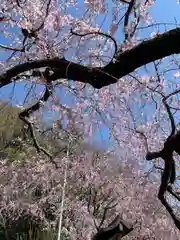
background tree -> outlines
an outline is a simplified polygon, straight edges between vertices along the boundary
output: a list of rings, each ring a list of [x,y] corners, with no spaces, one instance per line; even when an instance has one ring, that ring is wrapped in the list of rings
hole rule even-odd
[[[153,239],[169,238],[174,239],[178,239],[178,232],[173,227],[173,223],[161,206],[156,197],[158,188],[158,184],[149,183],[147,177],[142,173],[132,172],[132,166],[127,164],[123,166],[121,162],[118,163],[111,154],[101,152],[93,152],[89,150],[71,154],[67,160],[66,157],[57,156],[56,161],[58,165],[58,170],[48,161],[48,157],[45,159],[43,155],[35,155],[29,146],[29,156],[23,164],[17,160],[11,164],[7,164],[6,159],[1,159],[1,226],[4,226],[6,235],[13,238],[15,233],[24,234],[30,231],[36,234],[40,231],[45,234],[43,228],[57,232],[59,217],[61,210],[60,205],[62,197],[62,191],[65,165],[68,164],[68,169],[66,189],[66,193],[64,203],[62,233],[71,239],[92,239],[97,233],[101,233],[101,229],[107,230],[107,226],[119,215],[119,222],[126,220],[130,226],[134,228],[130,236],[126,239]],[[23,224],[28,215],[28,225],[24,226]],[[41,227],[36,223],[42,223]]]
[[[25,125],[19,118],[19,114],[21,110],[15,107],[11,107],[6,103],[1,103],[0,125],[0,134],[1,132],[0,142],[1,148],[3,148],[11,142],[9,141],[11,141],[19,137],[23,139],[25,136],[25,132],[24,125]]]

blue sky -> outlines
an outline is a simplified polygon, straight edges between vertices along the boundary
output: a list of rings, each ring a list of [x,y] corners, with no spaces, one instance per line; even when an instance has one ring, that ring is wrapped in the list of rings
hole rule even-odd
[[[176,1],[174,0],[168,0],[164,1],[157,1],[154,5],[150,10],[151,15],[156,22],[175,23],[175,18],[179,24],[180,22],[180,5],[177,5]],[[27,84],[23,82],[19,83],[15,84],[17,85],[11,84],[10,85],[3,87],[5,88],[0,89],[0,99],[4,101],[8,101],[10,98],[12,99],[11,104],[14,105],[21,105],[23,102],[26,95],[25,88]],[[100,129],[100,131],[95,133],[95,140],[93,137],[93,140],[100,141],[104,140],[106,142],[109,136],[109,130],[104,125],[104,127]],[[57,90],[61,92],[57,95],[61,96],[61,102],[67,104],[72,105],[72,99],[69,94],[67,96],[62,88]],[[110,25],[111,23],[112,18],[112,14],[113,13],[109,12],[105,22],[104,23],[102,29],[102,31],[107,31],[106,27]],[[31,98],[38,94],[41,90],[42,92],[43,87],[41,86],[35,85],[31,94]],[[76,16],[77,18],[82,16],[80,12],[76,11],[76,13],[72,7],[69,11],[72,15]],[[142,36],[144,36],[149,37],[152,31],[150,27],[144,31]],[[117,35],[115,36],[120,43],[123,39],[122,34],[119,30],[118,32],[118,37]],[[103,21],[104,17],[100,14],[97,19],[97,23],[99,23],[99,24]],[[3,44],[9,44],[3,40],[1,36],[0,37],[0,43]],[[159,28],[163,31],[164,31],[164,27]],[[79,2],[84,2],[81,0],[79,0]],[[30,87],[30,84],[27,86]],[[174,28],[174,26],[171,27]],[[2,60],[2,55],[1,58]]]
[[[157,22],[161,22],[174,23],[175,18],[178,20],[176,21],[180,23],[180,5],[179,3],[178,5],[176,0],[168,0],[162,1],[156,0],[155,5],[150,11],[152,16]]]

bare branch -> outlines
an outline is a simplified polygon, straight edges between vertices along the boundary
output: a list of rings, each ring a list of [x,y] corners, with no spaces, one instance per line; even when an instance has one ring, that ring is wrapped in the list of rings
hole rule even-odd
[[[171,123],[171,133],[169,137],[175,134],[176,129],[175,122],[174,118],[169,105],[167,102],[165,96],[162,101],[163,102],[165,106]]]
[[[17,51],[21,52],[24,52],[24,48],[20,49],[16,48],[14,48],[4,45],[0,44],[0,48],[1,48],[12,51],[19,52]]]
[[[169,137],[170,137],[174,134],[175,134],[176,127],[175,124],[174,118],[169,105],[166,100],[167,100],[167,96],[166,98],[163,94],[160,95],[163,97],[162,101],[167,111],[171,124],[171,133]],[[158,81],[159,82],[161,81],[160,76],[159,74],[157,65],[154,63],[154,65]]]
[[[71,28],[71,33],[74,35],[82,37],[86,37],[85,36],[96,34],[94,35],[100,35],[110,39],[113,41],[115,48],[114,55],[112,59],[115,58],[116,58],[117,54],[118,48],[117,44],[114,38],[110,35],[105,33],[99,32],[92,32],[81,34],[74,32]]]
[[[116,199],[111,199],[106,205],[104,209],[103,210],[103,215],[100,223],[98,228],[100,229],[102,226],[106,218],[107,213],[109,209],[113,209],[116,205],[117,206],[118,203],[117,202],[113,204],[112,204],[115,200]]]
[[[41,102],[46,102],[51,95],[52,93],[51,89],[48,88],[48,86],[46,86],[46,89],[42,97],[34,104],[30,107],[24,110],[19,114],[19,118],[27,124],[29,128],[31,137],[33,141],[35,147],[38,152],[42,152],[47,156],[48,156],[51,161],[55,166],[57,168],[58,168],[57,164],[53,160],[53,156],[44,148],[40,146],[36,138],[32,123],[29,120],[30,115],[34,112],[38,110],[41,106]]]
[[[136,1],[137,0],[131,0],[129,3],[129,5],[125,15],[124,25],[125,31],[125,39],[128,39],[129,34],[128,33],[126,30],[126,29],[128,25],[130,15],[133,9],[134,5]]]

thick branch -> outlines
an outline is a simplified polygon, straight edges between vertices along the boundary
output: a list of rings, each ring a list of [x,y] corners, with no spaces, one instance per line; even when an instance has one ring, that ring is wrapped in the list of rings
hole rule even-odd
[[[1,82],[0,87],[4,86],[10,83],[12,78],[17,76],[19,74],[32,69],[37,69],[41,67],[45,67],[56,68],[51,76],[51,81],[56,80],[59,78],[65,78],[73,80],[91,84],[95,88],[99,89],[103,87],[117,82],[119,78],[120,78],[130,73],[139,67],[161,58],[174,54],[180,53],[180,28],[176,28],[176,29],[166,32],[150,40],[144,41],[135,47],[130,50],[128,50],[119,55],[116,62],[111,61],[108,65],[103,68],[91,68],[87,67],[74,63],[68,61],[64,59],[56,59],[40,60],[24,63],[16,66],[10,69],[0,77]]]
[[[135,70],[137,68],[161,58],[174,54],[180,53],[180,47],[179,43],[180,39],[180,28],[176,28],[176,29],[166,32],[150,40],[144,41],[132,49],[124,52],[120,55],[118,59],[119,63],[113,64],[112,62],[104,68],[104,71],[111,75],[111,74],[115,77],[119,78],[124,76]]]

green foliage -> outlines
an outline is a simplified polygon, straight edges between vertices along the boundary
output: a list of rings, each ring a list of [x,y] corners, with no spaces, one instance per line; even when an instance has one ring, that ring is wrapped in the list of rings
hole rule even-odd
[[[56,234],[52,231],[50,230],[46,231],[42,231],[37,228],[38,229],[34,229],[36,230],[31,229],[26,233],[19,234],[18,232],[16,240],[43,240],[41,239],[46,240],[53,240],[57,239],[57,234]]]
[[[27,239],[38,239],[37,236],[38,236],[38,232],[40,232],[43,230],[42,225],[42,221],[41,223],[37,217],[37,220],[34,216],[34,218],[29,214],[25,212],[25,210],[24,209],[23,214],[19,214],[18,209],[15,209],[17,210],[10,215],[5,211],[2,212],[0,227],[0,239],[5,240],[10,240],[23,239],[21,238],[26,239],[25,236],[29,237]]]
[[[8,106],[6,103],[4,103],[0,105],[0,149],[2,149],[10,142],[14,139],[20,137],[20,138],[24,138],[24,124],[22,120],[20,119],[19,118],[19,114],[22,110],[20,108]]]
[[[26,159],[27,155],[23,150],[21,147],[17,146],[9,146],[3,150],[5,156],[8,158],[8,162],[12,162],[17,161],[23,163],[24,160]]]
[[[57,239],[57,233],[50,229],[46,230],[41,229],[39,226],[35,227],[36,226],[31,226],[31,224],[30,223],[29,228],[23,229],[23,226],[18,226],[18,230],[16,233],[14,230],[14,232],[9,229],[6,229],[4,226],[3,228],[0,224],[0,239],[3,240],[43,240],[53,240]]]

